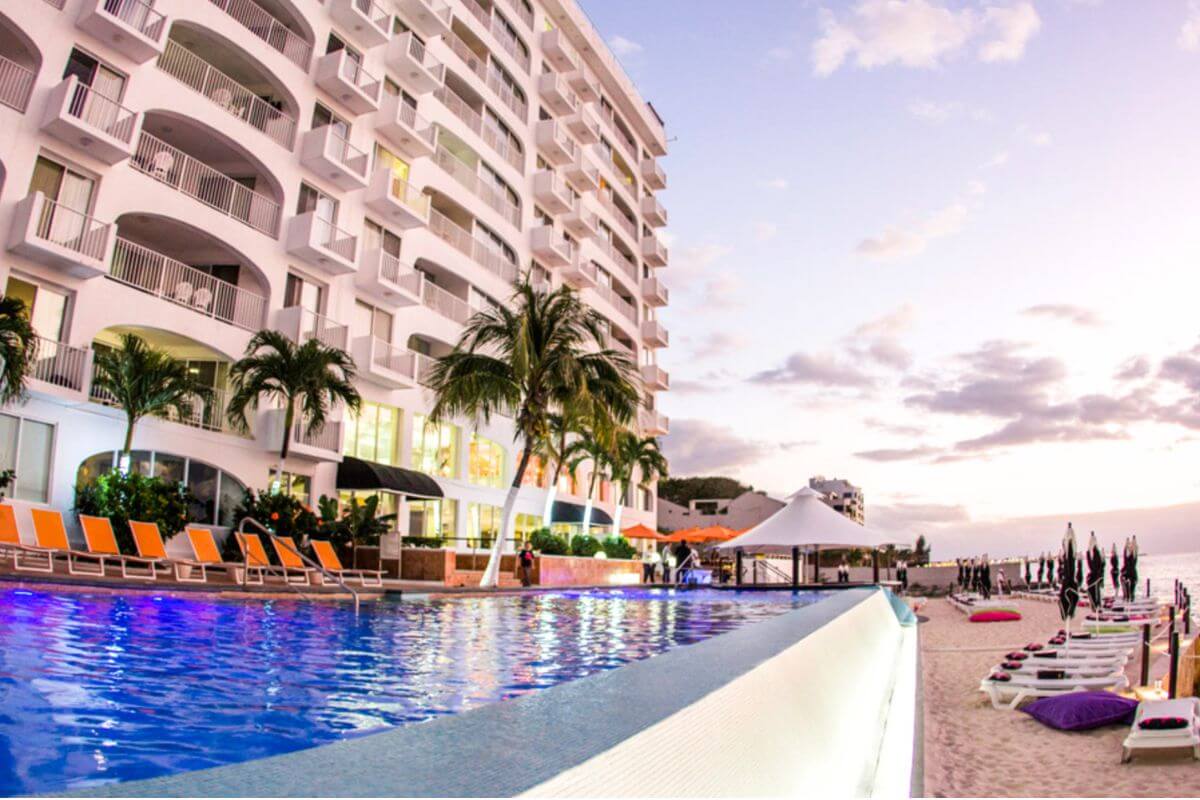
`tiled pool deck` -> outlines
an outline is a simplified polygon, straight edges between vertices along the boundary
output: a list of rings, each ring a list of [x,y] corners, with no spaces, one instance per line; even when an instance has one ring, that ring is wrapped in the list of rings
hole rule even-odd
[[[71,794],[82,796],[507,796],[518,795],[601,753],[678,712],[778,654],[872,596],[873,588],[838,591],[822,601],[685,647],[506,702],[492,704],[459,714],[347,741],[250,762],[141,781],[108,785]]]

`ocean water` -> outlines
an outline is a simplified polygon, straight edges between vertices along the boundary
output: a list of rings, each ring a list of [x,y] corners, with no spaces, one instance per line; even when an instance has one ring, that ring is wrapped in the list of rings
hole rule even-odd
[[[1181,580],[1193,597],[1195,614],[1200,614],[1200,553],[1174,553],[1172,554],[1150,554],[1140,556],[1138,562],[1140,585],[1138,589],[1139,596],[1144,595],[1146,588],[1146,580],[1150,579],[1152,595],[1164,601],[1168,601],[1172,598],[1174,580]]]

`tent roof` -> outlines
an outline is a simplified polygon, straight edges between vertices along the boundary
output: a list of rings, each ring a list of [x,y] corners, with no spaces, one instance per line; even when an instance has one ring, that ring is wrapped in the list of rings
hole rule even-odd
[[[806,487],[793,494],[784,507],[758,525],[740,535],[717,545],[718,549],[768,553],[788,553],[794,547],[809,548],[817,546],[827,548],[877,548],[896,543],[896,539],[854,522],[825,504],[820,493]]]
[[[348,490],[384,490],[400,493],[410,497],[429,498],[441,498],[445,495],[438,483],[426,474],[416,471],[346,456],[337,467],[336,488]]]

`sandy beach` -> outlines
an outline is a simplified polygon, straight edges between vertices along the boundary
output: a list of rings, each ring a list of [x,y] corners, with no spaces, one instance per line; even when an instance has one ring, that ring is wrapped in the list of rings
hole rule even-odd
[[[1048,602],[1017,601],[1025,619],[1011,623],[971,624],[944,599],[929,600],[919,613],[929,620],[920,626],[924,691],[924,789],[927,796],[1069,797],[1073,796],[1200,797],[1200,764],[1181,751],[1139,755],[1132,764],[1120,764],[1121,743],[1129,727],[1113,726],[1089,732],[1069,733],[1048,729],[1024,713],[995,710],[978,690],[979,681],[1004,653],[1032,641],[1043,642],[1061,627],[1056,607]],[[1134,657],[1127,667],[1132,686],[1137,681],[1138,662]]]

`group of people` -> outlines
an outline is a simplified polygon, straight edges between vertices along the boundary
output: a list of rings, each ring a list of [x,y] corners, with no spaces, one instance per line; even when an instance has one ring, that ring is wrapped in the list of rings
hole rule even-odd
[[[1085,586],[1083,552],[1076,558],[1074,564],[1066,564],[1064,554],[1043,553],[1035,560],[1027,558],[1023,560],[1023,575],[1015,577],[1019,583],[1022,577],[1027,588],[1052,588],[1061,584],[1064,577],[1073,577],[1076,586]],[[978,558],[956,559],[958,585],[961,591],[977,593],[986,599],[991,597],[994,590],[1000,594],[1010,593],[1012,588],[1003,567],[998,567],[994,582],[992,576],[992,567],[988,554]],[[1132,600],[1136,593],[1138,581],[1137,563],[1138,547],[1136,536],[1126,538],[1123,553],[1119,555],[1116,544],[1112,545],[1108,560],[1112,584],[1123,599]],[[1103,583],[1103,551],[1096,545],[1095,532],[1091,533],[1088,559],[1089,577],[1097,574]],[[1074,575],[1066,575],[1066,569],[1074,569]],[[1096,553],[1094,564],[1091,553]]]
[[[983,557],[967,559],[956,559],[957,572],[957,583],[961,591],[977,593],[985,599],[991,598],[992,592],[992,585],[991,564],[988,555],[984,553]]]
[[[642,582],[648,584],[662,583],[669,584],[673,579],[678,581],[683,570],[700,565],[700,555],[698,550],[684,541],[674,543],[667,543],[660,552],[657,548],[649,548],[643,552],[641,560],[643,568]]]

